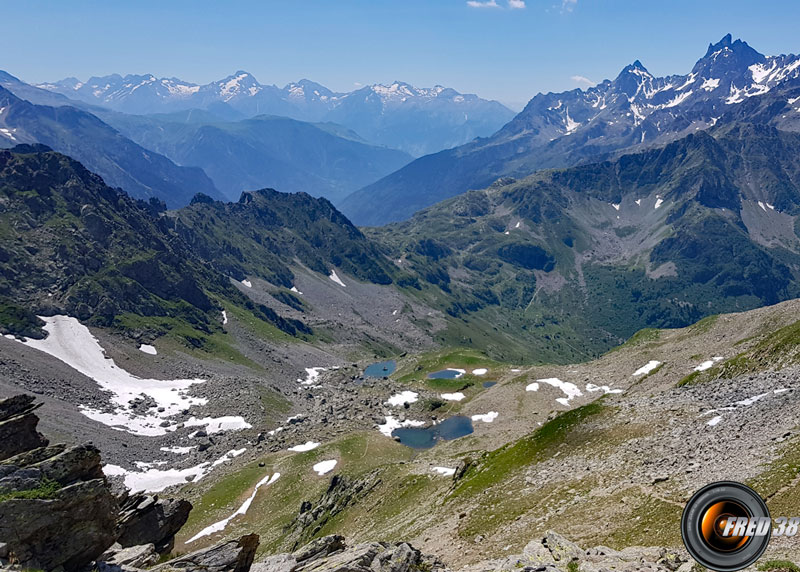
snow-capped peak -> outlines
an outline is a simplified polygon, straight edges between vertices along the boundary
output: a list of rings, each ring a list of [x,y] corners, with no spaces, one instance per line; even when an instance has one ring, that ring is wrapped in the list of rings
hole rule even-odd
[[[226,102],[239,95],[255,95],[263,89],[254,76],[248,72],[240,70],[218,82],[219,94],[222,100]]]

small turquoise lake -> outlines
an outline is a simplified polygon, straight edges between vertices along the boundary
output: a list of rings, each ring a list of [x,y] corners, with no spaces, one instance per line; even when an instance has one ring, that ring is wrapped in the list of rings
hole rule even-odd
[[[445,369],[436,372],[430,373],[428,376],[429,379],[456,379],[462,376],[464,372],[462,370],[450,369]]]
[[[376,377],[378,378],[391,375],[396,370],[396,362],[392,359],[387,361],[373,363],[366,368],[364,372],[364,376],[369,377]]]
[[[392,436],[398,438],[399,442],[402,444],[415,449],[429,449],[435,446],[438,441],[443,440],[453,440],[470,434],[474,432],[474,428],[471,419],[465,416],[453,416],[438,424],[425,429],[419,428],[400,428],[392,432]]]

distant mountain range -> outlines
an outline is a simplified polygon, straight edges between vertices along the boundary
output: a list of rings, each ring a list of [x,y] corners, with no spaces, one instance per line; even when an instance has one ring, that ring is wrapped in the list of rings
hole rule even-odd
[[[395,171],[411,161],[412,157],[404,152],[370,144],[351,131],[334,124],[314,124],[277,116],[258,116],[248,119],[226,122],[208,112],[190,110],[166,115],[135,116],[112,112],[97,112],[102,119],[142,146],[163,154],[179,164],[201,167],[227,199],[236,201],[244,191],[266,188],[274,188],[284,192],[305,192],[337,202],[354,191]]]
[[[171,208],[187,205],[192,196],[199,192],[218,198],[223,197],[201,168],[179,166],[165,156],[136,144],[89,112],[67,105],[56,107],[36,105],[17,97],[4,87],[0,87],[0,147],[11,147],[23,143],[39,143],[70,156],[84,164],[88,168],[101,175],[107,184],[124,189],[133,197],[143,199],[156,198],[164,201]]]
[[[0,117],[0,147],[10,147],[18,143],[41,143],[76,158],[103,177],[108,184],[121,187],[136,198],[155,197],[165,201],[170,208],[185,206],[196,192],[201,192],[218,199],[238,200],[241,192],[269,187],[288,192],[304,192],[338,201],[355,190],[396,170],[413,159],[404,152],[370,144],[350,130],[335,124],[313,124],[280,117],[264,116],[243,120],[228,120],[210,111],[196,110],[145,116],[130,115],[111,111],[27,84],[7,73],[0,71],[0,87],[13,102]]]
[[[800,78],[800,57],[794,55],[764,56],[740,40],[733,41],[729,34],[719,42],[711,45],[689,74],[654,78],[639,61],[625,67],[616,79],[605,81],[589,89],[536,95],[523,111],[491,137],[420,158],[393,174],[355,193],[341,204],[342,211],[359,225],[375,225],[406,219],[418,210],[470,189],[484,188],[501,176],[525,176],[539,169],[561,167],[618,156],[622,152],[662,144],[698,130],[712,126],[751,98],[798,85]],[[797,118],[797,106],[786,97],[780,104],[784,112],[776,120],[783,129]]]
[[[197,109],[208,110],[225,119],[240,119],[263,115],[273,115],[314,122],[335,122],[353,130],[369,142],[402,150],[417,156],[460,145],[477,137],[490,135],[512,118],[514,113],[496,101],[489,101],[445,87],[418,88],[404,82],[395,82],[387,86],[376,84],[347,93],[337,93],[307,79],[281,87],[261,84],[248,72],[239,71],[224,79],[204,85],[198,85],[175,78],[158,78],[152,75],[113,75],[91,78],[85,82],[70,78],[37,86],[41,89],[120,112],[139,115]]]

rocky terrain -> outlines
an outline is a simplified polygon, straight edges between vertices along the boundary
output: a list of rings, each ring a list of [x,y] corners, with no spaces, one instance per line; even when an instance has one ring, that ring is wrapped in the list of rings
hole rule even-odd
[[[6,438],[0,460],[0,567],[17,570],[38,567],[47,570],[79,571],[92,564],[97,570],[134,572],[139,569],[232,572],[344,571],[367,572],[445,571],[450,569],[437,558],[423,554],[406,543],[371,543],[348,546],[343,536],[323,536],[291,553],[269,556],[253,565],[259,536],[252,534],[167,560],[162,557],[172,551],[175,533],[184,525],[193,506],[188,502],[130,493],[113,494],[101,470],[99,450],[89,446],[51,445],[36,429],[38,423],[32,396],[19,395],[0,402],[0,430]],[[681,562],[680,557],[663,549],[630,549],[620,552],[602,547],[585,552],[551,530],[541,542],[528,544],[521,555],[483,564],[473,570],[510,570],[533,566],[565,571],[569,562],[585,561],[584,570],[600,570],[604,566],[626,569],[676,570]],[[351,494],[352,483],[340,481],[342,490]]]
[[[493,362],[478,354],[437,352],[399,357],[398,370],[385,377],[364,378],[362,364],[340,363],[292,377],[280,388],[288,407],[280,414],[242,410],[255,400],[259,378],[221,376],[202,386],[201,394],[220,400],[213,411],[237,411],[254,423],[251,429],[185,436],[189,428],[146,440],[120,431],[107,431],[73,409],[54,389],[44,394],[43,425],[46,434],[70,435],[75,447],[47,446],[37,431],[31,398],[4,401],[3,434],[23,428],[27,437],[3,442],[25,443],[37,453],[11,452],[15,487],[21,486],[19,472],[54,455],[81,460],[68,479],[40,469],[61,486],[90,489],[111,507],[118,536],[102,541],[120,545],[105,557],[125,566],[150,566],[160,551],[189,555],[255,534],[260,538],[252,560],[265,570],[369,570],[372,562],[385,563],[372,570],[441,569],[477,571],[567,566],[548,547],[574,545],[553,535],[545,545],[530,542],[557,529],[581,545],[599,548],[577,551],[580,569],[676,569],[684,560],[677,523],[684,503],[699,486],[724,477],[749,483],[766,498],[774,514],[797,511],[798,450],[796,316],[798,301],[738,314],[722,315],[685,329],[642,332],[622,347],[594,361],[574,365],[514,366]],[[379,429],[391,419],[430,427],[459,413],[471,419],[475,433],[419,451],[396,442]],[[184,478],[171,481],[170,495],[192,502],[163,500],[124,492],[124,483],[157,483],[170,470],[181,472],[204,462],[215,466],[188,484]],[[14,370],[34,386],[46,370],[29,361],[36,352],[13,340],[2,340],[6,392]],[[798,558],[791,539],[773,540],[769,559]],[[427,374],[447,366],[467,372],[453,380],[427,379]],[[172,532],[159,538],[141,536],[154,519]],[[102,337],[115,361],[124,359],[125,346]],[[91,441],[105,452],[107,482],[99,473],[99,452],[80,440]],[[71,376],[56,360],[37,358],[57,375]],[[130,358],[125,364],[146,375],[143,361]],[[184,457],[160,448],[193,447]],[[461,401],[442,400],[443,394],[463,393]],[[652,544],[654,537],[662,548],[631,549]],[[74,504],[63,507],[65,522]]]

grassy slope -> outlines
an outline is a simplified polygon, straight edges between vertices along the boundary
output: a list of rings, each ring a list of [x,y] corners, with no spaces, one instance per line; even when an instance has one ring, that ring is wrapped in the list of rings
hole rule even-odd
[[[525,475],[560,458],[601,458],[659,430],[650,424],[630,423],[627,413],[604,397],[553,417],[528,433],[487,448],[494,434],[484,432],[416,454],[373,431],[345,436],[303,455],[283,453],[264,456],[265,468],[253,464],[214,484],[190,485],[198,506],[180,539],[184,540],[201,528],[232,513],[263,475],[278,470],[283,476],[270,490],[260,493],[247,516],[230,526],[227,536],[250,529],[264,535],[263,553],[288,549],[283,528],[292,520],[302,500],[315,500],[327,486],[328,478],[313,475],[312,464],[333,457],[340,461],[336,470],[357,478],[378,469],[382,484],[364,499],[329,521],[320,534],[342,533],[356,540],[394,540],[451,535],[469,543],[477,536],[496,539],[482,548],[484,555],[501,554],[505,544],[518,551],[530,540],[531,528],[563,530],[587,545],[602,544],[617,547],[652,544],[654,534],[662,545],[679,545],[680,494],[668,487],[660,492],[625,484],[628,466],[601,473],[584,473],[541,482],[527,480]],[[602,373],[609,362],[643,363],[656,354],[671,351],[675,362],[632,385],[631,391],[653,391],[674,386],[685,363],[707,357],[695,352],[722,338],[730,348],[757,349],[773,336],[767,330],[780,332],[793,325],[799,302],[792,302],[740,315],[713,316],[682,330],[644,330],[602,359],[585,367]],[[547,368],[527,368],[518,374],[474,351],[450,349],[401,359],[395,378],[413,387],[420,384],[439,390],[452,388],[427,385],[426,373],[446,367],[472,368],[485,365],[491,372],[483,379],[500,378],[500,387],[519,387]],[[751,483],[769,497],[773,510],[796,511],[800,449],[795,438],[784,445],[782,457],[764,467]],[[461,460],[469,463],[463,477],[455,483],[424,468],[432,464],[454,466]],[[508,403],[502,415],[524,417],[529,414],[524,407],[515,409]],[[584,524],[588,518],[601,518],[606,525],[602,529]]]

